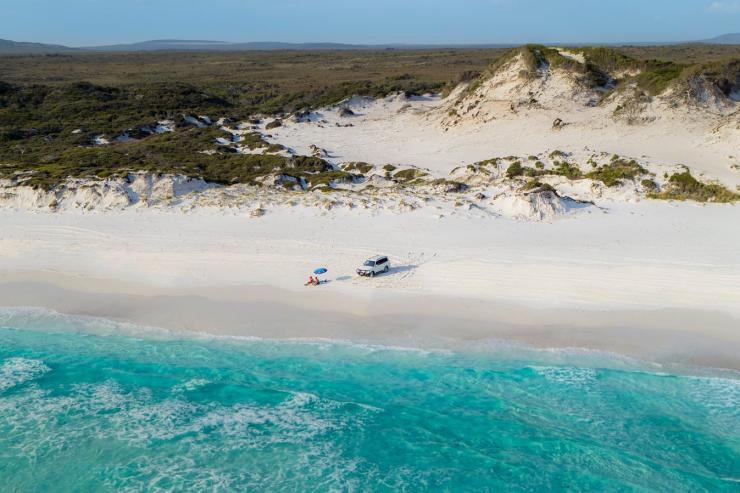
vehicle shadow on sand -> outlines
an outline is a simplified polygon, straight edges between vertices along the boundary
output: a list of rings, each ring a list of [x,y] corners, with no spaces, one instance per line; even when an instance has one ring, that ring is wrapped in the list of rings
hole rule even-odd
[[[414,270],[419,266],[415,264],[405,264],[407,265],[392,266],[388,272],[379,275],[383,276],[404,275],[404,277]]]
[[[406,277],[419,266],[415,264],[409,264],[391,267],[388,272],[381,272],[376,274],[373,278],[383,278],[399,276],[402,278]],[[370,276],[361,276],[357,275],[353,276],[346,275],[335,278],[335,281],[342,282],[350,281],[365,277],[370,279]]]
[[[411,274],[419,265],[413,264],[405,264],[407,265],[391,266],[387,272],[381,272],[376,274],[375,277],[378,278],[394,277],[399,276],[402,278],[404,278]]]

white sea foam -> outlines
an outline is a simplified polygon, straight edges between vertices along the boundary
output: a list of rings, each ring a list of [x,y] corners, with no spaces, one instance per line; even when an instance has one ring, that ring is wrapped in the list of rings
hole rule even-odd
[[[715,377],[702,377],[688,376],[693,395],[697,401],[713,411],[718,411],[727,412],[727,410],[733,411],[736,416],[740,416],[740,380],[734,379]]]
[[[16,358],[10,358],[2,362],[0,366],[0,393],[7,390],[38,378],[52,370],[41,360],[18,357]]]
[[[209,380],[201,378],[194,378],[174,387],[173,390],[175,392],[187,392],[199,389],[211,383]]]
[[[80,315],[72,315],[63,313],[43,307],[22,307],[4,308],[0,307],[0,327],[4,327],[45,332],[81,333],[105,336],[106,335],[117,335],[150,339],[175,339],[188,334],[156,327],[116,321],[105,318]]]
[[[598,374],[597,370],[590,368],[571,367],[537,366],[531,366],[531,368],[540,375],[546,378],[548,381],[572,385],[586,385],[595,381]]]
[[[372,341],[312,337],[308,338],[268,338],[253,336],[243,336],[170,329],[116,321],[100,317],[66,314],[42,307],[22,307],[0,308],[0,327],[56,333],[79,333],[103,336],[122,336],[145,340],[195,340],[220,342],[277,344],[286,346],[297,345],[328,350],[342,349],[356,353],[406,353],[418,357],[437,355],[448,356],[468,354],[492,356],[507,361],[528,360],[540,362],[542,367],[570,367],[584,369],[597,368],[612,369],[631,372],[644,372],[656,375],[678,375],[704,377],[727,377],[732,381],[740,381],[740,372],[725,369],[703,368],[674,364],[666,366],[659,363],[640,360],[610,351],[573,347],[534,347],[520,342],[492,338],[473,341],[463,341],[431,337],[426,340],[417,340],[405,345]],[[200,382],[192,382],[179,389],[188,391],[200,386]]]

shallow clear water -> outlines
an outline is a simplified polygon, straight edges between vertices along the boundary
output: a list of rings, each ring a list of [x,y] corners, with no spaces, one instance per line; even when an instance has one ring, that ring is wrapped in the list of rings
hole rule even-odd
[[[74,319],[29,311],[0,314],[0,486],[3,492],[62,491],[436,491],[740,491],[740,381],[735,374],[697,376],[662,373],[652,366],[589,352],[538,351],[498,345],[475,351],[416,351],[337,343],[195,338],[184,339],[156,333],[119,335],[121,329],[103,321]]]

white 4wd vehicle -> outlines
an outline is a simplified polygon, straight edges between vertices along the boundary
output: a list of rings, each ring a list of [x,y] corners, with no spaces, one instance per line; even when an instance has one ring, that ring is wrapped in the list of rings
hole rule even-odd
[[[373,277],[377,274],[381,273],[388,272],[390,268],[390,262],[387,256],[375,256],[365,261],[361,267],[356,270],[357,274],[364,276],[368,276]]]

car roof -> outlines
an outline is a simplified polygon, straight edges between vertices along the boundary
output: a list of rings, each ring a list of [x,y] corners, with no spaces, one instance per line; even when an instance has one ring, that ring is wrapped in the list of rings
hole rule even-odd
[[[372,261],[376,261],[387,258],[388,257],[383,255],[379,255],[369,258],[368,260]]]

